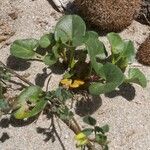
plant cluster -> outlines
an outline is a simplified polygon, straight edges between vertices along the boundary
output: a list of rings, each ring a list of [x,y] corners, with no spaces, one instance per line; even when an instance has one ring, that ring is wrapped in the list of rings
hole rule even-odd
[[[99,37],[97,33],[93,31],[87,31],[85,23],[78,15],[66,15],[60,19],[55,28],[54,32],[43,35],[39,40],[35,39],[28,39],[16,40],[11,46],[10,51],[13,56],[27,60],[37,59],[42,61],[49,67],[57,63],[63,64],[65,71],[63,74],[63,78],[60,82],[60,86],[54,91],[43,91],[41,88],[30,83],[25,80],[18,75],[17,77],[27,83],[29,86],[20,93],[16,99],[15,106],[13,106],[12,115],[17,119],[27,119],[36,116],[46,109],[47,112],[58,117],[66,123],[76,134],[77,145],[84,149],[86,145],[89,149],[93,147],[93,143],[97,143],[101,145],[104,150],[108,149],[108,145],[107,136],[104,134],[109,131],[108,125],[102,127],[96,126],[96,120],[90,116],[86,116],[83,121],[94,127],[82,130],[74,118],[74,113],[66,106],[66,101],[72,99],[77,91],[85,91],[93,95],[98,95],[110,92],[114,90],[124,83],[136,83],[145,88],[147,83],[145,76],[139,69],[130,67],[127,77],[124,73],[127,67],[132,61],[135,55],[133,43],[129,40],[124,40],[116,33],[109,33],[107,36],[111,46],[111,54],[109,54],[104,45],[99,39]],[[1,97],[0,110],[3,111],[6,105],[6,101],[2,100],[2,95]],[[0,76],[0,81],[3,82],[3,76]],[[5,71],[10,71],[5,67]]]

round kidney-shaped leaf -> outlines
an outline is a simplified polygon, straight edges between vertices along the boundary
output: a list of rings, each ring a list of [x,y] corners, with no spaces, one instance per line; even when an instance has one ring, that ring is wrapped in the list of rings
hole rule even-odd
[[[46,34],[41,37],[39,41],[39,43],[42,48],[46,48],[52,44],[56,43],[54,41],[54,34],[50,33],[51,34]]]
[[[120,69],[116,66],[110,63],[105,64],[102,68],[103,72],[103,77],[105,78],[106,82],[107,83],[103,83],[105,84],[99,82],[93,83],[90,85],[89,90],[91,94],[95,95],[99,95],[101,94],[110,92],[116,89],[117,87],[123,83],[124,79],[124,75]]]
[[[57,24],[55,30],[55,40],[57,41],[61,40],[65,45],[66,43],[71,46],[78,46],[82,44],[83,42],[86,30],[86,26],[84,20],[83,22],[82,18],[76,15],[65,15]]]
[[[22,40],[18,40],[14,41],[12,45],[11,44],[10,52],[13,56],[24,59],[29,59],[34,58],[32,57],[36,54],[35,53],[34,49],[38,47],[38,41],[35,39],[24,39]]]
[[[147,86],[147,81],[145,75],[137,68],[133,68],[129,69],[128,75],[128,79],[125,80],[130,83],[134,83],[138,84],[144,88]]]
[[[46,55],[43,60],[46,65],[51,66],[55,64],[58,60],[58,57],[57,59],[53,53],[49,53],[51,54]]]
[[[121,52],[122,52],[124,45],[123,41],[119,35],[120,34],[112,32],[108,34],[107,33],[107,37],[111,45],[111,49],[113,54],[117,54]]]

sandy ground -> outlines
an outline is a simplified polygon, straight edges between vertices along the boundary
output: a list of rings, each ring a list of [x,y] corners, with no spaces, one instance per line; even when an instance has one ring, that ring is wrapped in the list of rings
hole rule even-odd
[[[108,134],[110,150],[150,150],[150,98],[150,86],[149,82],[147,88],[143,89],[137,85],[133,85],[133,87],[122,88],[120,92],[109,95],[103,95],[98,99],[93,99],[93,102],[81,102],[77,107],[77,113],[76,117],[80,122],[83,127],[85,126],[81,120],[83,119],[79,116],[90,114],[97,119],[99,125],[110,124],[110,131]],[[16,70],[20,75],[28,75],[27,79],[38,85],[43,85],[44,78],[40,78],[42,74],[46,78],[50,70],[47,70],[47,74],[42,71],[45,65],[39,62],[26,63],[22,62],[15,62],[9,53],[10,44],[17,39],[34,37],[38,39],[42,34],[48,32],[53,29],[54,26],[61,15],[60,13],[56,12],[47,0],[0,0],[0,33],[5,35],[6,41],[0,43],[0,59],[10,67]],[[47,129],[50,125],[50,121],[44,116],[39,119],[37,123],[32,123],[28,125],[9,120],[9,116],[3,116],[0,122],[0,150],[59,150],[63,149],[58,139],[54,140],[51,136],[51,133]],[[136,50],[139,46],[146,38],[150,32],[150,27],[141,24],[135,21],[133,21],[132,25],[122,32],[120,33],[123,38],[134,40]],[[64,144],[66,150],[76,150],[74,140],[74,134],[59,120],[60,128],[58,128],[58,121],[56,121],[57,130]],[[57,86],[61,76],[57,73],[53,73],[50,88],[54,88]],[[135,60],[135,63],[145,74],[150,81],[150,68],[140,65]],[[105,36],[99,38],[109,47]],[[83,111],[83,106],[85,107]]]

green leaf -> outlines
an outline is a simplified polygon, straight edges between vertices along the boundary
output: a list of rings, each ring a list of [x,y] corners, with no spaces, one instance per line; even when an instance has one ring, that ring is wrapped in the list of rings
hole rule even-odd
[[[68,79],[72,77],[75,73],[72,71],[68,72],[67,72],[63,75],[63,79]]]
[[[9,72],[5,69],[2,67],[0,67],[0,79],[3,80],[8,81],[9,80],[11,76]]]
[[[88,52],[88,54],[90,58],[92,66],[97,74],[100,75],[101,75],[101,71],[103,64],[102,64],[98,62],[97,63],[97,58],[102,59],[102,60],[106,58],[106,50],[104,44],[100,41],[99,40],[96,34],[90,31],[91,32],[87,32],[86,34],[88,37],[88,39],[85,44],[86,44]]]
[[[58,57],[57,59],[53,53],[49,53],[49,54],[45,56],[43,60],[45,64],[46,65],[51,66],[55,64],[58,60]]]
[[[91,135],[94,131],[95,130],[91,128],[87,128],[81,131],[81,132],[87,136]]]
[[[118,35],[120,34],[114,33],[109,33],[107,36],[109,41],[111,45],[112,54],[111,58],[112,56],[112,63],[116,65],[123,70],[127,67],[128,63],[131,63],[132,62],[135,55],[135,51],[134,47],[133,42],[129,40],[129,41],[122,40],[120,36]]]
[[[3,112],[4,112],[4,111],[9,109],[9,105],[7,101],[3,99],[0,99],[0,111]]]
[[[108,132],[109,132],[109,126],[107,124],[101,127],[97,126],[95,128],[96,132],[100,132],[104,134]]]
[[[52,33],[48,34],[43,35],[39,41],[40,46],[43,48],[47,48],[48,47],[52,44],[54,44],[54,34]]]
[[[109,132],[109,125],[107,124],[101,127],[104,133]]]
[[[86,36],[88,36],[88,38],[86,42],[85,43],[88,49],[88,53],[90,57],[91,59],[91,57],[94,58],[96,57],[102,60],[106,58],[106,49],[104,45],[100,40],[99,42],[98,35],[98,34],[92,31],[88,31],[87,33],[86,31]]]
[[[10,51],[13,56],[24,59],[29,59],[33,58],[33,57],[35,54],[34,48],[35,50],[38,46],[38,41],[35,39],[24,39],[22,40],[17,40],[14,42],[13,43],[11,46]]]
[[[70,118],[71,120],[74,115],[73,112],[69,110],[67,106],[63,107],[65,108],[58,108],[57,112],[59,116],[62,120],[68,120],[69,122]]]
[[[117,65],[119,68],[124,69],[128,66],[128,64],[132,62],[135,55],[135,51],[134,46],[132,41],[126,41],[123,43],[123,47],[121,52],[116,55],[112,55],[114,56],[113,59],[113,63]]]
[[[83,39],[84,35],[85,37],[86,27],[85,23],[82,19],[82,18],[76,15],[66,15],[61,18],[61,19],[57,24],[55,30],[55,40],[57,41],[61,40],[64,44],[68,43],[71,46],[78,46],[82,44],[83,42],[84,37]]]
[[[106,83],[102,84],[104,83],[96,82],[91,84],[89,88],[90,93],[94,95],[99,95],[101,94],[110,92],[114,90],[120,85],[123,83],[124,79],[124,75],[120,69],[116,66],[110,63],[106,63],[108,64],[105,64],[102,68],[103,71],[100,72],[103,72],[103,76],[106,81]]]
[[[107,136],[106,136],[103,134],[96,134],[96,137],[95,138],[97,143],[102,144],[100,145],[105,145],[107,141]]]
[[[96,121],[93,117],[89,116],[87,116],[83,118],[83,121],[88,124],[92,126],[95,126],[96,122]]]
[[[85,43],[91,38],[98,39],[99,37],[98,33],[94,31],[87,31],[85,35]]]
[[[128,74],[128,79],[127,77],[126,82],[130,83],[134,83],[138,84],[144,88],[147,86],[147,81],[145,75],[137,68],[130,68]]]
[[[119,35],[120,34],[112,32],[108,34],[107,33],[107,37],[111,45],[111,49],[113,54],[117,54],[121,52],[122,52],[124,45],[123,41]]]
[[[0,99],[4,98],[3,97],[3,87],[1,83],[1,80],[0,83]]]
[[[7,114],[10,110],[10,109],[9,105],[7,101],[3,99],[0,99],[0,118],[3,114]]]
[[[45,100],[43,96],[42,98],[43,93],[42,89],[40,87],[36,86],[31,86],[27,88],[22,92],[21,93],[18,98],[17,105],[18,109],[14,112],[14,117],[17,119],[22,119],[32,117],[36,115],[42,111],[45,107],[47,103],[48,100]]]
[[[58,42],[57,44],[53,46],[52,51],[45,56],[43,60],[46,65],[51,66],[53,65],[58,61],[59,57],[59,50],[60,46]]]
[[[127,60],[131,62],[132,62],[135,55],[135,49],[132,41],[128,40],[130,41],[125,41],[124,44],[124,48],[122,54],[121,53],[122,57],[129,59]]]
[[[55,96],[60,100],[65,102],[66,100],[72,98],[73,96],[69,91],[61,87],[59,87],[55,92]]]

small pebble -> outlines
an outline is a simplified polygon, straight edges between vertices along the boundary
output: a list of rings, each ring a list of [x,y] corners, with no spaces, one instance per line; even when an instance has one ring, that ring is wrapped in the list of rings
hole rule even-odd
[[[15,11],[12,12],[8,14],[11,18],[11,19],[16,20],[18,17],[18,13]]]

